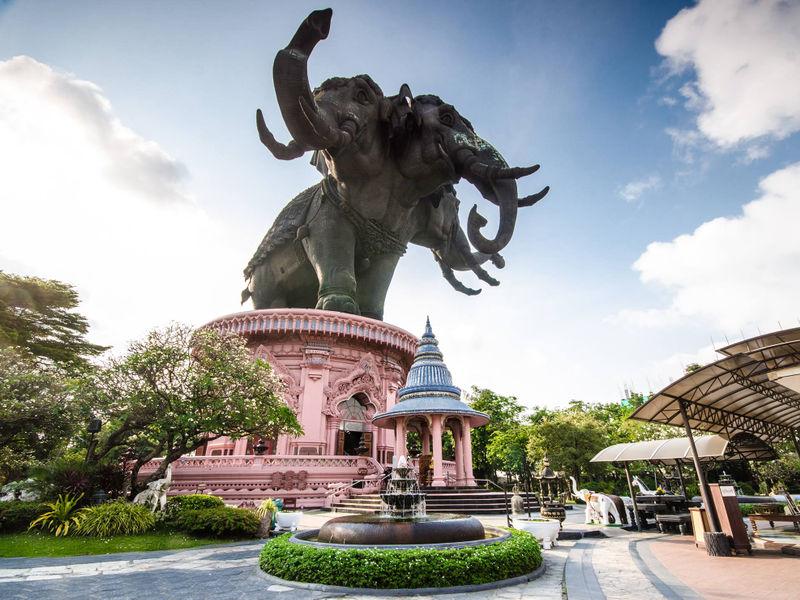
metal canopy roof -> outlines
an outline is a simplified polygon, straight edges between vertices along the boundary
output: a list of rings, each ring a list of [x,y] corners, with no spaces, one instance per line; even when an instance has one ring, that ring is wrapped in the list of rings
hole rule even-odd
[[[590,462],[624,462],[645,461],[655,464],[673,465],[680,463],[688,463],[692,461],[691,451],[688,437],[661,440],[616,444],[603,449]],[[771,460],[777,457],[773,449],[762,441],[748,434],[740,434],[731,441],[719,435],[699,436],[694,438],[700,461],[709,462],[723,460]]]
[[[800,327],[760,336],[730,345],[721,350],[725,357],[679,379],[662,390],[632,414],[632,419],[675,425],[684,425],[679,410],[679,400],[684,403],[691,428],[731,436],[739,432],[747,432],[769,442],[792,437],[792,429],[800,428],[800,391],[787,386],[799,387],[791,381],[800,366]]]

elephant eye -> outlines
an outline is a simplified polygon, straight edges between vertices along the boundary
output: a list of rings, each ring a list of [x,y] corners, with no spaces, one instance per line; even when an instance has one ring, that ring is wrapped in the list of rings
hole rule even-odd
[[[368,93],[362,88],[356,92],[355,97],[356,101],[360,103],[365,104],[369,103],[370,99]]]
[[[440,122],[444,125],[448,127],[452,127],[455,123],[455,119],[454,115],[450,112],[445,112],[440,115]]]

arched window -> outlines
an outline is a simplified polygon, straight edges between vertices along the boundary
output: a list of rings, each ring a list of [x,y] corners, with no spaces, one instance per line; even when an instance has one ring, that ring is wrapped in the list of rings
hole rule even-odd
[[[343,421],[350,421],[363,422],[368,419],[368,409],[366,405],[366,401],[361,399],[356,396],[352,396],[338,405],[340,416]]]

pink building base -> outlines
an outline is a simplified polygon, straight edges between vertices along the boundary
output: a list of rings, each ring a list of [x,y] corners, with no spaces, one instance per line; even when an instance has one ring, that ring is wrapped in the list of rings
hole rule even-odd
[[[206,326],[245,336],[252,354],[268,362],[286,386],[285,401],[295,410],[304,432],[300,437],[280,436],[276,439],[243,438],[238,440],[217,438],[191,456],[186,456],[173,463],[171,495],[201,492],[221,496],[227,503],[258,502],[265,498],[280,498],[297,507],[319,507],[329,505],[336,496],[375,492],[386,466],[391,465],[396,450],[395,431],[373,426],[372,417],[395,406],[397,391],[404,382],[418,343],[415,336],[393,325],[361,316],[310,309],[272,309],[237,313],[214,320]],[[145,476],[155,470],[157,459],[142,468],[141,475]],[[455,463],[444,461],[443,468],[455,477]]]

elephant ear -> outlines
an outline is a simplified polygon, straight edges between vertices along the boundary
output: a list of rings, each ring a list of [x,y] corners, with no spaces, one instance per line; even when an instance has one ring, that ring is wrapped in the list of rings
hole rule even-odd
[[[329,172],[328,169],[327,164],[320,150],[315,150],[312,155],[310,162],[323,176],[323,177],[327,177]]]

